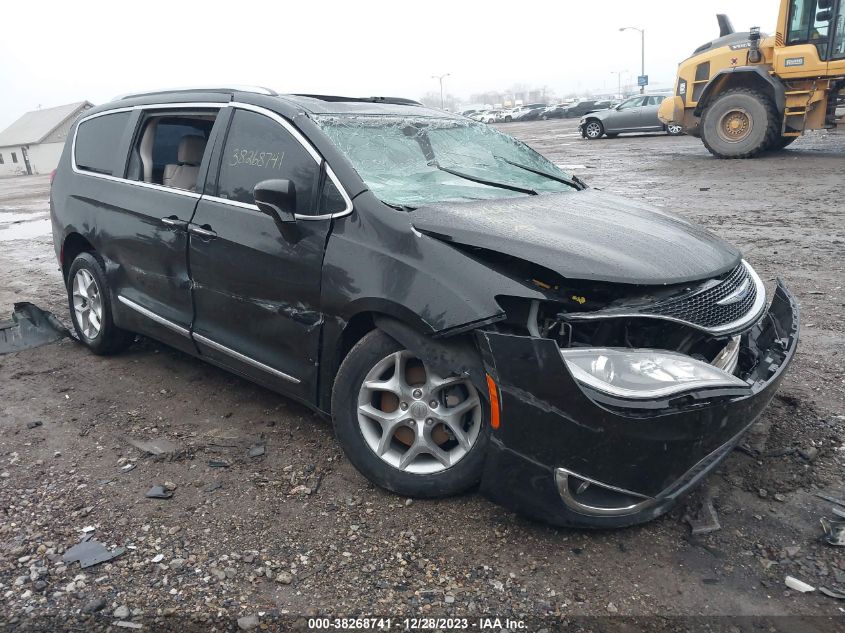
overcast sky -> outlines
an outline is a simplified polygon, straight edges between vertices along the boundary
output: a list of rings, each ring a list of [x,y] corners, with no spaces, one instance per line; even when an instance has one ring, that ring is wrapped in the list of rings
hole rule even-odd
[[[611,71],[629,71],[634,81],[640,67],[640,40],[637,31],[618,32],[622,25],[646,29],[646,71],[655,87],[670,87],[678,63],[699,45],[719,35],[715,13],[728,13],[738,31],[761,25],[764,32],[773,32],[777,16],[777,0],[702,0],[692,3],[551,0],[470,2],[430,0],[412,3],[359,0],[314,0],[298,2],[151,0],[132,2],[89,0],[38,2],[23,0],[2,3],[3,33],[0,45],[0,130],[28,110],[84,100],[101,103],[120,93],[171,86],[237,84],[263,85],[285,92],[333,93],[355,96],[387,95],[415,98],[439,88],[433,74],[452,73],[446,80],[446,91],[466,100],[470,94],[522,84],[552,89],[558,94],[604,88],[614,93],[617,81]]]

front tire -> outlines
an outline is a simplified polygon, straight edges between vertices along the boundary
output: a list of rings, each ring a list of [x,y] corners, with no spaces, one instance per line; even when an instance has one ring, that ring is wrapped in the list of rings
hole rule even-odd
[[[773,102],[765,95],[755,90],[744,88],[735,88],[726,91],[704,110],[701,126],[701,138],[705,146],[715,157],[731,159],[741,159],[754,157],[771,146],[779,133],[780,118]]]
[[[583,134],[584,138],[591,140],[599,140],[604,134],[604,127],[602,123],[595,119],[590,119],[585,124]]]
[[[336,377],[332,397],[332,413],[336,435],[347,457],[362,474],[377,485],[401,495],[413,497],[439,497],[457,494],[477,484],[480,479],[489,437],[487,406],[469,380],[455,376],[439,376],[400,344],[380,330],[374,330],[359,341],[345,358]]]
[[[68,273],[67,282],[68,300],[72,322],[80,341],[94,353],[100,355],[108,355],[117,353],[127,348],[134,341],[134,334],[121,329],[114,325],[110,291],[102,263],[93,253],[83,252],[74,259]]]

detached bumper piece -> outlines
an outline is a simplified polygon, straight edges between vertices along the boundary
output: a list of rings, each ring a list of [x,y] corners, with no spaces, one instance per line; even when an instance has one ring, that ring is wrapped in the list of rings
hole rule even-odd
[[[780,279],[769,310],[740,338],[740,358],[747,389],[700,389],[646,402],[617,399],[594,391],[573,379],[554,340],[481,331],[478,335],[486,369],[498,386],[500,402],[500,425],[494,432],[481,486],[483,493],[493,500],[516,511],[553,524],[580,527],[619,527],[645,522],[665,512],[725,458],[769,403],[796,351],[799,333],[799,315],[796,303]]]

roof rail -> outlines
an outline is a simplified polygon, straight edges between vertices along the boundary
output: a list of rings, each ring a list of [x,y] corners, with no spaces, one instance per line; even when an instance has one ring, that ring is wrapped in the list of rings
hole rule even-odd
[[[219,91],[230,92],[248,92],[276,97],[278,93],[268,88],[258,86],[240,85],[228,85],[224,86],[216,85],[214,86],[179,87],[123,94],[115,97],[111,100],[116,101],[136,97],[159,94],[178,92],[215,92]]]
[[[405,98],[391,97],[349,97],[330,95],[323,95],[295,93],[294,96],[317,99],[328,102],[349,102],[372,103],[383,103],[395,105],[407,105],[422,106],[423,104],[417,101]]]

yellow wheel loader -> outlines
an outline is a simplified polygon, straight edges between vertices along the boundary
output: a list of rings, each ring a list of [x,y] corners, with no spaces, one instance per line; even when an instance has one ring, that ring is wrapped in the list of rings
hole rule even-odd
[[[719,14],[720,37],[699,47],[691,56],[679,65],[674,97],[664,100],[659,110],[659,118],[667,125],[681,125],[688,134],[699,137],[710,152],[719,158],[751,158],[765,151],[784,148],[807,130],[833,128],[837,125],[837,105],[840,90],[845,89],[845,0],[781,0],[776,33],[772,36],[763,35],[756,26],[748,32],[736,33],[727,17]]]

